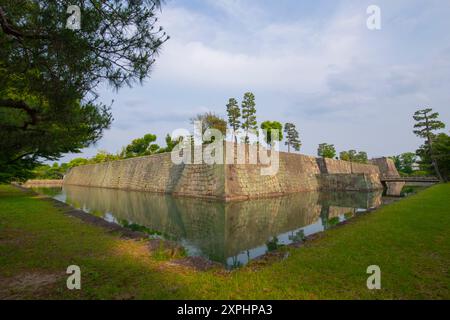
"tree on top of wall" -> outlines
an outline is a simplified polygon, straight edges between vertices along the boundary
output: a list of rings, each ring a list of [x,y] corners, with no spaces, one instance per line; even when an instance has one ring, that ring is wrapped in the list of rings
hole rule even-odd
[[[276,141],[281,141],[283,138],[283,134],[282,129],[283,131],[283,126],[280,122],[276,121],[265,121],[261,123],[261,129],[263,129],[264,139],[265,137],[265,141],[271,148],[276,138]],[[274,136],[272,130],[273,130],[277,133],[277,137]]]
[[[256,106],[254,93],[248,92],[243,95],[244,97],[242,103],[242,127],[245,132],[245,143],[249,143],[249,137],[248,135],[250,131],[257,131],[256,110]]]
[[[230,98],[228,104],[225,106],[227,107],[228,123],[231,128],[233,131],[233,137],[236,144],[237,142],[237,133],[241,125],[240,119],[241,115],[241,113],[237,100],[234,98]]]
[[[156,153],[160,149],[159,145],[153,143],[157,139],[156,135],[151,134],[147,134],[141,138],[135,139],[128,145],[122,149],[120,156],[123,158],[128,158],[148,155]]]
[[[213,112],[207,112],[199,114],[198,114],[194,117],[190,119],[192,125],[196,121],[201,122],[202,124],[202,134],[204,134],[207,129],[215,129],[219,130],[224,136],[226,134],[227,124],[226,120],[221,117]]]
[[[286,136],[285,146],[286,144],[288,147],[288,152],[290,152],[290,148],[292,147],[295,151],[299,151],[301,146],[301,143],[298,132],[295,125],[291,123],[286,123],[284,127],[284,131]]]
[[[336,150],[333,144],[322,143],[320,144],[319,144],[317,153],[319,157],[326,158],[334,158],[336,155]]]
[[[368,157],[366,152],[362,151],[358,152],[355,150],[347,150],[349,151],[344,151],[340,152],[340,160],[348,161],[352,162],[363,163],[367,163],[368,161]]]

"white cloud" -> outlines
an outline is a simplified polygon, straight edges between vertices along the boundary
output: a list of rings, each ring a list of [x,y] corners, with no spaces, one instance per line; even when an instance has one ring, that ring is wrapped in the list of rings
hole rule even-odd
[[[151,78],[144,87],[120,91],[113,108],[116,121],[98,146],[111,151],[148,132],[157,133],[161,140],[166,133],[180,126],[187,126],[190,116],[208,109],[221,112],[228,98],[233,95],[239,98],[247,90],[255,91],[259,120],[272,119],[295,122],[299,127],[303,142],[302,153],[315,154],[317,145],[322,142],[335,143],[339,149],[364,149],[371,155],[387,155],[414,150],[420,142],[412,134],[412,113],[421,105],[429,105],[441,113],[442,119],[448,123],[450,116],[448,105],[450,98],[450,54],[448,28],[439,29],[435,26],[450,26],[449,20],[439,19],[446,15],[436,1],[426,5],[408,1],[380,1],[383,22],[381,31],[368,31],[366,27],[366,5],[343,0],[333,11],[299,21],[291,19],[273,20],[270,11],[262,2],[252,2],[228,0],[206,0],[210,10],[203,8],[189,8],[182,2],[173,2],[163,9],[160,21],[171,38],[164,46]]]
[[[168,31],[172,38],[167,44],[159,61],[154,78],[172,83],[177,83],[206,88],[220,86],[224,88],[253,88],[283,92],[294,92],[301,93],[325,90],[328,75],[336,67],[345,68],[350,65],[356,54],[363,55],[367,52],[363,36],[364,16],[355,14],[336,16],[324,25],[318,26],[300,23],[270,24],[259,30],[241,33],[233,31],[225,35],[220,26],[206,17],[184,9],[168,8],[164,16]],[[214,45],[218,42],[214,39],[214,34],[220,38],[220,45]],[[257,49],[247,44],[256,44]]]

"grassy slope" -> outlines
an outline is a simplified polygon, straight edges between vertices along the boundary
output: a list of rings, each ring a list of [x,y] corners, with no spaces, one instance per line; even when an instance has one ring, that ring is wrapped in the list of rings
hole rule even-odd
[[[289,249],[290,255],[286,260],[261,265],[255,263],[230,273],[222,271],[198,272],[163,261],[149,255],[145,243],[126,240],[62,214],[48,202],[37,199],[10,186],[0,186],[0,284],[0,297],[27,298],[173,298],[189,299],[194,298],[267,298],[294,299],[341,298],[345,299],[374,298],[450,298],[450,205],[450,184],[437,185],[409,198],[382,208],[373,213],[354,219],[348,225],[327,231],[324,236],[299,249]],[[82,291],[68,291],[65,286],[65,270],[70,263],[80,265],[82,272]],[[370,291],[366,287],[366,267],[373,264],[379,265],[382,273],[382,289]]]

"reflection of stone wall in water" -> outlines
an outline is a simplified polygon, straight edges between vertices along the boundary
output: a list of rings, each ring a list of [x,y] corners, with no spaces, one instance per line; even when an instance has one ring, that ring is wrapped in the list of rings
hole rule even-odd
[[[275,175],[262,175],[260,170],[268,165],[253,164],[177,165],[173,164],[169,153],[76,167],[71,169],[67,174],[64,180],[64,185],[77,185],[154,192],[203,198],[210,198],[224,200],[233,200],[277,196],[306,191],[325,190],[373,190],[382,188],[379,179],[379,171],[377,166],[352,163],[339,160],[323,159],[292,153],[279,152],[275,153],[279,159],[279,169]]]
[[[69,203],[73,203],[80,207],[86,207],[97,212],[108,212],[118,219],[136,223],[152,230],[156,230],[180,239],[185,239],[197,247],[210,258],[216,261],[225,261],[227,257],[235,256],[241,252],[264,244],[270,237],[306,226],[319,221],[323,206],[326,206],[327,214],[330,218],[349,212],[351,208],[367,208],[378,202],[378,193],[369,194],[356,192],[352,193],[332,193],[306,192],[289,196],[228,203],[190,198],[178,198],[166,195],[99,188],[89,188],[69,185],[64,187]]]
[[[382,185],[379,179],[379,175],[375,173],[371,174],[357,173],[351,174],[347,174],[339,173],[337,174],[322,174],[319,178],[321,190],[350,191],[369,191],[382,189]]]
[[[65,186],[64,188],[69,202],[81,207],[85,205],[95,211],[112,213],[118,220],[126,220],[175,237],[188,239],[205,244],[211,248],[204,248],[212,254],[223,255],[223,253],[215,253],[216,248],[224,248],[224,220],[225,216],[223,203],[215,202],[209,202],[187,198],[174,198],[170,196],[143,192],[132,192],[120,190],[100,188],[90,188],[75,186]]]
[[[377,207],[382,204],[382,191],[375,191],[370,193],[354,192],[336,192],[332,193],[328,192],[320,193],[320,197],[319,201],[322,205],[322,211],[321,216],[323,220],[325,218],[330,219],[343,215],[349,214],[353,215],[356,211],[356,209],[367,209]]]
[[[348,207],[340,207],[332,206],[328,207],[328,219],[338,217],[349,213],[354,214],[356,210],[356,208]]]
[[[226,214],[224,204],[220,202],[206,202],[198,199],[180,198],[172,198],[173,203],[177,210],[177,214],[180,218],[181,224],[183,228],[183,237],[193,244],[198,247],[212,259],[216,261],[224,261],[225,256],[226,240],[225,232],[226,224]]]
[[[226,250],[227,256],[233,256],[242,251],[259,246],[265,243],[270,237],[296,229],[315,223],[320,217],[321,206],[318,202],[319,195],[318,192],[305,192],[294,196],[266,199],[260,199],[249,201],[229,203],[225,205],[226,211]]]
[[[349,207],[365,209],[377,207],[382,204],[382,190],[370,192],[324,192],[320,193],[320,198],[319,200],[322,205],[329,206]]]

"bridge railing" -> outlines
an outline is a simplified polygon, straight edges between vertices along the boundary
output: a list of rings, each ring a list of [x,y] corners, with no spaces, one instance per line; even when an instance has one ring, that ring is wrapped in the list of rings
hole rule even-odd
[[[405,176],[381,176],[380,179],[382,181],[386,181],[405,182],[439,182],[438,178],[434,176]]]

